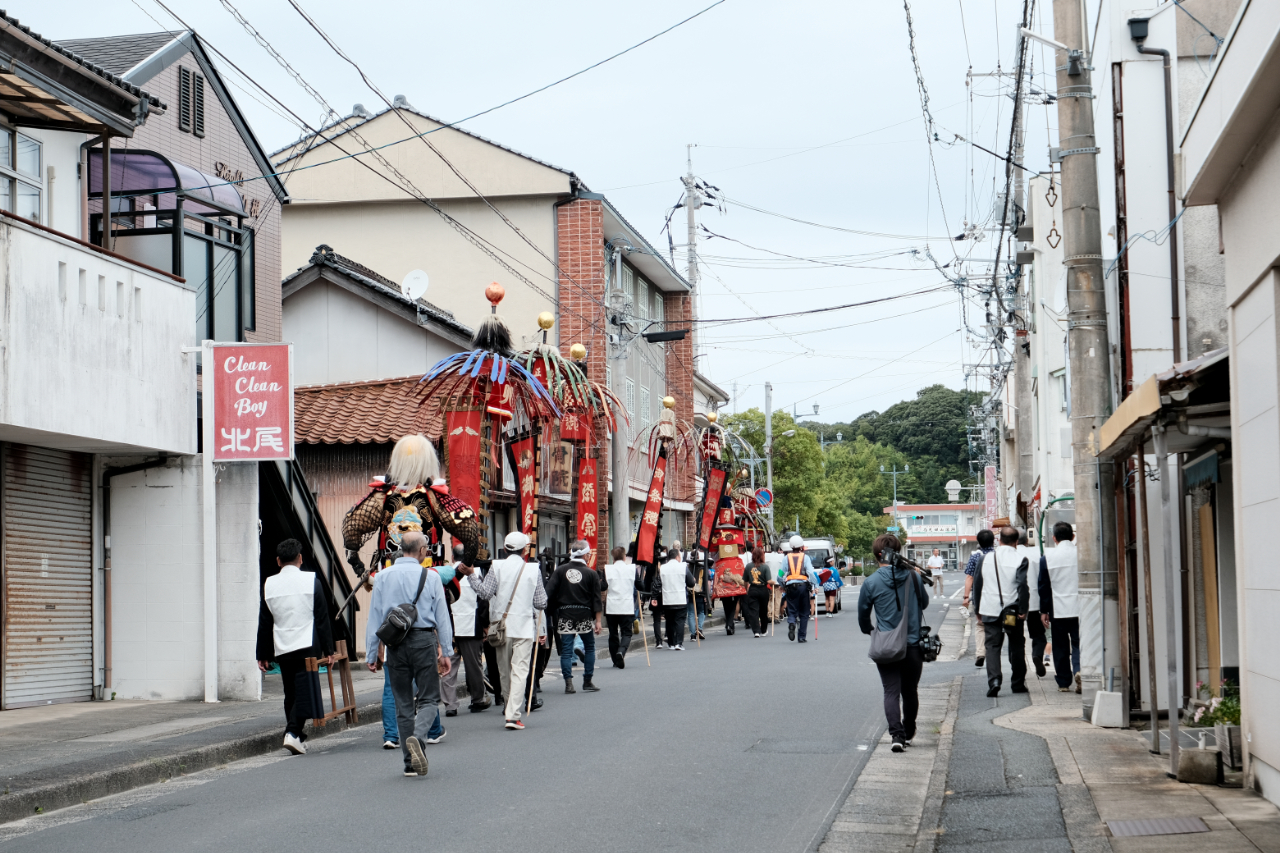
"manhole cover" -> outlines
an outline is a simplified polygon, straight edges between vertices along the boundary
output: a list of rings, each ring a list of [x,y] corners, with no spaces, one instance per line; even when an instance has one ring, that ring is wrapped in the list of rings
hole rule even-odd
[[[1198,817],[1176,817],[1174,818],[1163,818],[1131,820],[1108,821],[1108,826],[1112,833],[1116,837],[1150,836],[1208,832],[1210,828]]]

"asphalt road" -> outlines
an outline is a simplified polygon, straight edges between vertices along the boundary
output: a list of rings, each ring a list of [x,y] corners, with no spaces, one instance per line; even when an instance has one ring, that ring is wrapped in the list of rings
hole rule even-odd
[[[255,759],[0,828],[0,851],[223,851],[304,850],[315,853],[400,849],[558,851],[684,850],[786,853],[815,849],[884,728],[879,680],[856,624],[856,596],[849,596],[843,614],[818,620],[818,638],[803,645],[786,641],[784,624],[775,637],[755,639],[742,628],[731,638],[718,628],[683,652],[652,652],[651,668],[637,643],[620,672],[607,662],[595,674],[601,693],[563,695],[555,660],[544,682],[546,704],[520,733],[503,729],[497,709],[447,719],[445,743],[427,748],[431,771],[426,778],[404,778],[400,753],[381,750],[380,725],[367,726],[314,742],[307,756]],[[937,626],[942,606],[933,600],[929,620]]]

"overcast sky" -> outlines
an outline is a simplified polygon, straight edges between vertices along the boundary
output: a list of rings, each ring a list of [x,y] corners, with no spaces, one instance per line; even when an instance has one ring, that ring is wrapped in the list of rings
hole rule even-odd
[[[832,2],[729,0],[627,55],[568,82],[464,126],[535,157],[575,171],[593,191],[602,192],[664,253],[663,223],[681,195],[687,143],[693,143],[693,172],[723,191],[726,212],[703,208],[700,221],[721,237],[702,243],[701,317],[723,319],[803,311],[903,294],[947,284],[922,255],[926,247],[944,265],[959,254],[993,258],[993,241],[951,243],[965,221],[990,224],[996,180],[1003,184],[1003,163],[962,143],[932,146],[943,203],[935,185],[902,4],[888,0]],[[651,0],[642,4],[492,2],[299,1],[386,94],[404,94],[418,110],[454,121],[559,79],[653,35],[706,7],[712,0]],[[891,405],[930,383],[963,386],[965,350],[957,293],[947,289],[867,307],[704,329],[699,370],[736,396],[737,408],[763,405],[763,382],[772,381],[774,406],[810,412],[818,402],[823,421],[844,420]],[[943,144],[960,134],[1003,154],[1008,144],[1011,78],[976,77],[970,94],[965,72],[988,73],[1016,65],[1017,0],[917,0],[912,8],[920,66]],[[303,77],[341,112],[358,102],[380,110],[379,100],[283,0],[230,0]],[[153,0],[47,0],[11,5],[8,12],[44,36],[58,40],[179,28]],[[299,114],[316,124],[322,109],[244,30],[217,0],[164,0],[178,15]],[[228,72],[233,92],[268,151],[297,138],[299,128],[234,85],[249,87]],[[1047,131],[1056,139],[1056,107],[1028,106],[1027,164],[1044,169]],[[673,220],[679,270],[684,271],[685,210]],[[1050,52],[1032,49],[1037,89]],[[735,202],[824,226],[806,225],[747,209]],[[1036,29],[1052,31],[1048,9]]]

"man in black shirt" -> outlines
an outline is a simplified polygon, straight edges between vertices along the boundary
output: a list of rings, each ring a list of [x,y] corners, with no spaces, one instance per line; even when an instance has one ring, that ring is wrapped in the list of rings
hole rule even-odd
[[[595,636],[601,632],[602,593],[606,588],[598,573],[584,562],[592,549],[588,542],[579,539],[570,546],[570,560],[557,568],[546,585],[549,606],[556,608],[555,627],[561,642],[561,667],[565,682],[565,693],[575,693],[572,676],[575,639],[581,636],[585,651],[583,692],[596,692],[600,689],[593,684],[595,657]]]
[[[767,618],[770,595],[770,570],[764,559],[763,548],[757,547],[752,550],[752,562],[744,570],[743,579],[747,586],[747,592],[743,609],[748,628],[753,632],[753,636],[757,638],[764,632],[762,620]]]

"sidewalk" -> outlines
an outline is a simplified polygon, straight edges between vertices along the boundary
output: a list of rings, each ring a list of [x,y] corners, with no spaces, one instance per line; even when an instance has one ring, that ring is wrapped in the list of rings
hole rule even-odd
[[[933,674],[955,674],[949,681],[922,688],[917,739],[904,754],[891,754],[887,735],[880,741],[821,845],[818,853],[844,853],[914,851],[925,853],[1010,853],[1072,851],[1076,853],[1183,853],[1280,853],[1280,810],[1251,790],[1180,783],[1166,776],[1167,757],[1153,756],[1139,731],[1096,728],[1082,720],[1079,695],[1058,693],[1051,675],[1038,680],[1031,666],[1027,694],[1011,694],[1007,687],[997,699],[986,698],[985,672],[973,669],[968,630],[955,607],[942,627],[944,652],[959,653],[960,659]],[[1199,818],[1209,830],[1176,834],[1116,836],[1108,822]],[[951,646],[957,633],[966,642]]]
[[[0,823],[45,812],[281,749],[283,731],[282,686],[279,675],[264,676],[262,702],[111,701],[62,704],[4,711],[0,719]],[[362,666],[352,668],[360,724],[381,719],[382,674],[371,674]],[[310,737],[320,737],[346,728],[340,718],[319,732],[308,729]],[[327,680],[321,677],[327,697]]]

